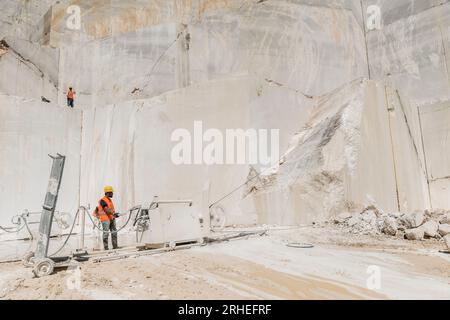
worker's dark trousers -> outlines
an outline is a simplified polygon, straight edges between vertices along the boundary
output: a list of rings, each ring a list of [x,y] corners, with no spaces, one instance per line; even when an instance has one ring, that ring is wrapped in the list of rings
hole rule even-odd
[[[102,222],[103,234],[103,242],[104,248],[105,250],[109,250],[108,242],[110,231],[111,233],[111,237],[112,241],[113,249],[117,249],[118,247],[116,223],[115,220],[109,220],[111,221],[106,221]]]

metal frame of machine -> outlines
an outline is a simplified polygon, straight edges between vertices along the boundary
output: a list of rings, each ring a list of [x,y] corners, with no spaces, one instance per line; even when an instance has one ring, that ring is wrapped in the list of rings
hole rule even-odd
[[[22,259],[24,266],[33,268],[33,272],[36,277],[43,277],[52,274],[55,268],[69,267],[73,262],[84,262],[92,259],[96,262],[118,259],[133,256],[149,255],[168,251],[185,249],[204,244],[204,239],[201,233],[201,225],[200,218],[195,216],[192,200],[160,200],[156,195],[147,210],[141,206],[133,207],[129,212],[129,217],[127,222],[122,228],[126,226],[135,212],[133,227],[136,233],[136,240],[137,246],[104,252],[88,253],[84,247],[85,225],[85,215],[89,215],[88,209],[81,206],[78,210],[73,223],[72,228],[63,245],[58,251],[51,255],[49,253],[52,225],[64,170],[66,157],[57,153],[57,157],[49,155],[53,161],[48,185],[39,224],[39,237],[35,252],[28,252]],[[76,219],[81,212],[81,248],[71,255],[54,257],[63,249],[72,234]],[[142,238],[147,231],[145,242],[140,246]],[[188,210],[178,207],[178,205],[188,205]],[[152,210],[159,210],[159,214],[151,215]],[[161,210],[161,206],[172,205],[171,207]],[[172,219],[172,215],[180,217],[182,219]],[[174,235],[178,232],[182,233],[179,237]]]
[[[41,277],[49,275],[53,273],[55,267],[64,267],[69,266],[73,259],[83,261],[83,254],[75,255],[68,257],[52,257],[48,255],[53,219],[57,202],[63,174],[66,157],[58,153],[57,156],[48,155],[53,161],[48,187],[43,206],[43,210],[41,215],[39,227],[39,237],[35,251],[27,253],[23,258],[24,265],[28,267],[33,267],[33,272],[36,277]]]
[[[196,244],[203,244],[203,238],[201,235],[201,230],[200,221],[198,220],[194,222],[195,218],[190,219],[198,228],[198,235],[187,235],[180,232],[179,239],[174,239],[170,234],[170,229],[173,228],[173,221],[171,221],[171,215],[167,216],[161,211],[151,219],[151,212],[158,210],[165,205],[187,205],[190,209],[193,205],[193,200],[159,200],[159,197],[155,196],[148,209],[141,209],[136,216],[133,226],[134,226],[136,233],[136,243],[142,243],[144,247],[149,249],[174,248],[181,245]],[[143,242],[143,238],[146,232],[150,232],[152,235],[159,234],[150,240],[148,236]],[[183,229],[192,229],[190,224],[183,226]]]

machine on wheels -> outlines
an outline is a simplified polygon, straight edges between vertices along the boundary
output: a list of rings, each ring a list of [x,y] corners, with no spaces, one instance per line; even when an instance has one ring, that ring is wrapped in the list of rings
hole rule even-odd
[[[60,187],[65,163],[65,156],[58,154],[54,156],[49,155],[53,162],[51,172],[44,203],[39,226],[39,236],[36,249],[34,252],[27,253],[23,258],[23,262],[25,266],[33,268],[33,272],[35,276],[40,277],[46,276],[52,274],[55,267],[61,267],[68,266],[73,257],[52,257],[48,254],[50,242],[52,225]]]
[[[84,248],[84,238],[85,218],[88,210],[84,207],[79,207],[70,231],[63,245],[55,252],[49,253],[50,242],[52,235],[52,226],[65,163],[65,156],[58,154],[55,156],[50,156],[53,161],[51,172],[39,225],[39,234],[36,251],[27,253],[22,259],[24,266],[33,268],[33,272],[36,277],[44,277],[52,274],[55,268],[62,268],[71,266],[75,262],[89,261],[91,257],[94,261],[105,261],[124,257],[148,254],[154,254],[171,250],[186,248],[195,245],[200,245],[204,243],[198,214],[194,208],[192,200],[160,200],[156,196],[148,209],[143,209],[141,205],[130,209],[128,221],[122,228],[126,226],[133,216],[135,217],[134,226],[136,233],[136,247],[122,250],[114,250],[110,252],[94,253],[88,253]],[[64,248],[72,234],[76,219],[80,213],[82,214],[81,231],[81,248],[77,252],[64,256],[56,256]]]
[[[192,244],[202,244],[203,242],[199,217],[194,208],[192,200],[160,200],[159,197],[155,196],[149,208],[139,210],[135,218],[134,226],[136,231],[136,242],[147,249],[157,249],[166,247],[173,248],[183,245]]]

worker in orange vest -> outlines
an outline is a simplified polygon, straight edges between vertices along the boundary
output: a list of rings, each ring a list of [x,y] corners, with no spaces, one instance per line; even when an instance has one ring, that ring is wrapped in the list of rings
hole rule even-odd
[[[108,244],[109,234],[110,232],[112,241],[113,249],[118,249],[117,232],[116,223],[115,219],[120,215],[115,211],[114,205],[112,200],[113,196],[113,189],[111,186],[107,186],[104,188],[105,196],[99,200],[99,203],[94,212],[94,216],[99,219],[102,225],[103,233],[103,244],[105,250],[109,250]]]
[[[73,108],[74,106],[74,96],[75,92],[72,89],[72,87],[70,87],[68,92],[67,95],[67,101],[68,107],[69,107]]]

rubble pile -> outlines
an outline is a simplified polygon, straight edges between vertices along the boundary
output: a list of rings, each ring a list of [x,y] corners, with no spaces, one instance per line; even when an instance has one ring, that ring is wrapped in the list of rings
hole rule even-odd
[[[369,206],[358,214],[343,213],[337,216],[333,220],[334,223],[349,233],[360,235],[385,235],[410,240],[420,241],[426,239],[443,239],[450,251],[450,211],[440,210],[434,210],[416,211],[412,213],[387,213],[383,212],[374,206]]]

